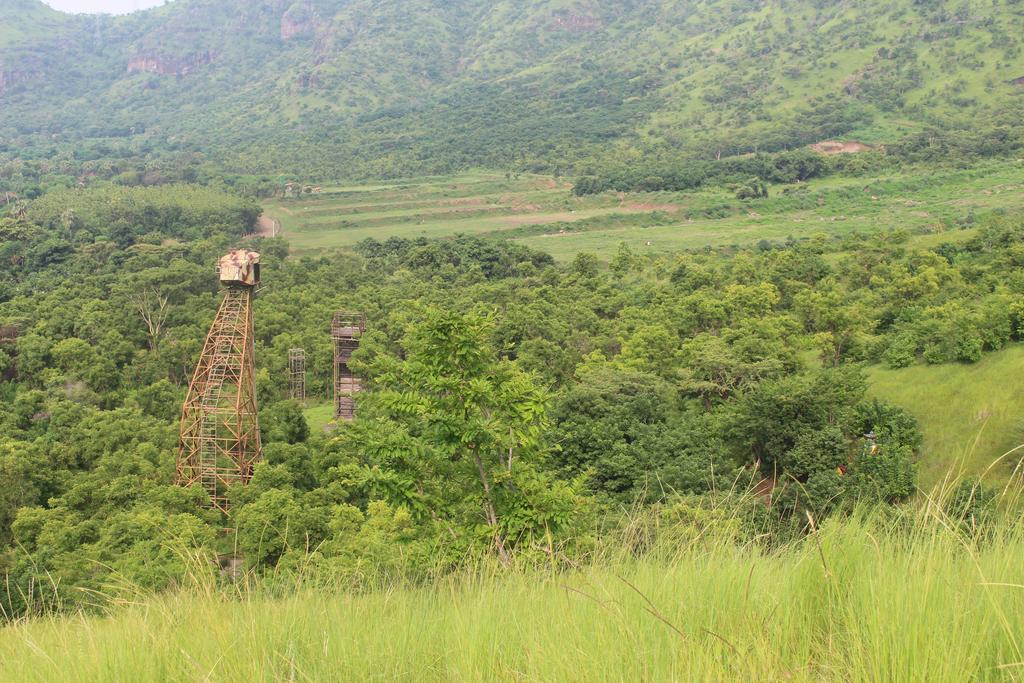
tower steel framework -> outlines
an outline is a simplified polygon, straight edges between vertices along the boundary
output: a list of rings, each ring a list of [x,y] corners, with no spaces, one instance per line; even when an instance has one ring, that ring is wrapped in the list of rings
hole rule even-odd
[[[359,313],[337,312],[332,320],[332,338],[335,344],[334,367],[334,393],[335,419],[351,421],[355,415],[355,394],[361,390],[361,383],[348,366],[353,352],[358,348],[366,326],[365,316]]]
[[[220,279],[225,288],[224,297],[207,337],[196,367],[182,411],[179,453],[177,463],[177,482],[184,487],[199,483],[209,495],[210,505],[228,513],[228,488],[237,484],[247,484],[251,478],[254,464],[262,457],[255,383],[253,308],[254,290],[259,281],[259,255],[253,252],[237,251],[223,258],[220,264]]]
[[[305,353],[304,349],[291,349],[289,352],[289,363],[288,367],[289,379],[289,395],[292,400],[301,401],[305,401],[306,397],[306,366]]]

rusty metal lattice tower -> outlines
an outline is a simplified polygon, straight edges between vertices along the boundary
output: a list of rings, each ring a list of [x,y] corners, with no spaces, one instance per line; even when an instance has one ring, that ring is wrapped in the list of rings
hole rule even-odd
[[[177,482],[184,487],[199,483],[209,495],[211,505],[224,512],[228,511],[227,491],[230,486],[249,483],[254,465],[261,457],[261,445],[258,421],[255,382],[253,307],[254,290],[259,281],[259,254],[236,250],[220,261],[220,279],[225,288],[224,297],[207,337],[193,376],[182,412],[179,454],[177,464]]]
[[[306,400],[306,366],[305,353],[304,349],[291,349],[289,352],[288,370],[289,382],[289,395],[291,399],[302,402]]]
[[[359,313],[337,312],[332,320],[332,338],[335,344],[334,369],[334,391],[335,419],[352,420],[355,414],[355,394],[361,390],[361,382],[354,375],[348,365],[353,352],[358,348],[366,326],[365,316]]]

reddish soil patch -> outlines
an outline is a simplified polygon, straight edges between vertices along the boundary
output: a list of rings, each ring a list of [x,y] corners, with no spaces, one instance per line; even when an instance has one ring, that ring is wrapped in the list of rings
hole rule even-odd
[[[557,222],[573,222],[603,216],[613,211],[621,213],[628,213],[632,214],[643,213],[652,209],[642,209],[631,206],[623,206],[616,209],[595,213],[568,211],[554,212],[545,214],[529,213],[524,215],[512,216],[502,219],[503,222],[514,227],[524,225],[538,225]],[[512,207],[516,210],[523,208],[535,209],[540,207]],[[663,207],[656,210],[667,210]],[[656,207],[659,205],[650,205]]]
[[[670,204],[636,203],[629,203],[624,208],[632,211],[651,212],[658,211],[675,214],[679,212],[680,208],[678,205]]]
[[[582,33],[595,31],[602,28],[602,20],[598,17],[585,15],[562,11],[563,12],[556,12],[550,21],[549,27],[555,30],[573,33]]]
[[[262,237],[275,237],[279,231],[279,226],[276,220],[263,213],[257,220],[255,234]]]
[[[481,197],[468,197],[466,198],[457,198],[442,200],[438,202],[438,206],[477,206],[485,204],[485,199]]]
[[[828,155],[857,153],[871,151],[873,147],[857,141],[847,141],[847,142],[832,140],[824,141],[811,145],[811,149],[819,153]]]
[[[533,214],[509,217],[502,219],[502,223],[515,227],[523,225],[539,225],[556,222],[571,222],[583,218],[575,214],[567,212],[559,212],[561,213],[538,214]]]
[[[770,503],[774,491],[778,484],[777,480],[773,477],[767,477],[761,479],[754,487],[753,494],[763,499],[766,503]]]

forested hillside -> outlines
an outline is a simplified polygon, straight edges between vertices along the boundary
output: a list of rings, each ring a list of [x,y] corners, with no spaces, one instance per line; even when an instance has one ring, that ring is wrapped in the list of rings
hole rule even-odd
[[[627,2],[466,0],[382,2],[366,0],[175,0],[164,7],[124,17],[76,17],[54,13],[37,0],[3,0],[0,33],[0,159],[22,161],[21,172],[108,174],[156,167],[164,174],[201,173],[204,159],[238,172],[291,173],[313,178],[392,176],[483,166],[578,173],[637,160],[715,159],[754,151],[777,151],[841,137],[872,144],[905,144],[916,155],[952,149],[958,154],[1007,154],[1022,146],[1018,126],[1024,74],[1024,7],[1014,0],[861,2],[717,0],[639,0]]]

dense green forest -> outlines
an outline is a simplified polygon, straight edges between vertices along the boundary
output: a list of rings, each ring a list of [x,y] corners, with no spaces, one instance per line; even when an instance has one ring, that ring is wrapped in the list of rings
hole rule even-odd
[[[265,285],[256,302],[258,382],[265,456],[250,486],[232,491],[231,535],[219,514],[202,510],[203,491],[173,486],[178,417],[184,389],[218,300],[215,260],[251,229],[259,209],[248,200],[207,188],[102,186],[48,194],[1,219],[0,290],[0,428],[2,610],[8,617],[53,608],[102,604],[123,585],[157,590],[178,585],[195,553],[241,552],[252,571],[281,579],[310,568],[352,587],[382,578],[435,579],[477,556],[510,562],[584,562],[635,506],[697,517],[722,492],[758,488],[736,511],[744,536],[769,545],[805,532],[808,520],[849,512],[857,502],[899,503],[914,495],[922,435],[914,419],[900,409],[867,397],[864,364],[970,363],[1024,335],[1024,224],[1017,215],[980,217],[970,238],[921,247],[900,231],[643,257],[624,245],[608,264],[583,251],[568,265],[512,243],[473,238],[365,241],[352,250],[295,259],[281,239],[245,238],[263,254]],[[354,366],[367,383],[356,421],[329,432],[311,430],[300,405],[286,399],[287,350],[307,349],[310,397],[329,398],[332,366],[329,320],[336,309],[363,310],[371,324]]]
[[[780,152],[839,137],[883,146],[899,160],[927,157],[948,164],[966,157],[1014,154],[1021,146],[1019,125],[1024,59],[1019,40],[1024,24],[1024,11],[1016,0],[910,0],[849,3],[803,0],[764,4],[750,0],[647,0],[626,2],[469,0],[378,3],[365,0],[175,0],[164,7],[123,17],[68,16],[52,11],[38,0],[3,0],[5,23],[0,30],[0,189],[24,194],[40,182],[61,184],[99,175],[134,184],[219,179],[221,170],[247,175],[226,182],[260,186],[291,175],[314,180],[449,173],[473,166],[604,177],[610,187],[651,185],[646,179],[690,178],[692,166],[754,152]],[[622,179],[626,166],[644,174]]]

